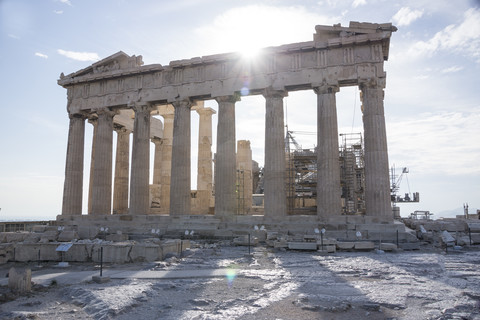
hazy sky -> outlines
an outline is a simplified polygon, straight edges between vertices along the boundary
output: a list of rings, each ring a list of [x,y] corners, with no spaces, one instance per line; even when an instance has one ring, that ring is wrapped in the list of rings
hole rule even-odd
[[[61,73],[70,74],[121,50],[130,55],[142,55],[145,63],[167,65],[170,61],[212,54],[312,40],[315,25],[331,25],[338,22],[347,27],[350,21],[385,23],[392,22],[399,30],[392,35],[389,60],[385,62],[387,81],[385,92],[385,108],[390,166],[409,167],[408,181],[404,177],[400,192],[420,192],[421,203],[401,205],[402,216],[414,210],[429,210],[435,213],[459,208],[467,201],[471,208],[480,208],[480,1],[382,0],[328,0],[324,1],[288,0],[253,1],[203,0],[150,1],[102,0],[0,0],[0,87],[2,124],[0,130],[0,219],[54,219],[61,211],[68,126],[66,90],[55,83]],[[251,140],[254,159],[263,164],[265,102],[262,96],[243,97],[236,107],[236,138]],[[316,132],[316,96],[311,90],[291,93],[285,100],[289,130]],[[362,123],[358,88],[341,88],[337,96],[339,133],[362,132]],[[85,173],[89,172],[92,126],[86,124]],[[304,148],[312,148],[316,143],[315,135],[293,134]],[[197,117],[192,112],[192,155],[196,155]],[[217,103],[210,101],[205,104],[217,110]],[[88,190],[88,176],[83,189]],[[191,165],[196,168],[196,156]],[[214,115],[214,133],[217,119]]]

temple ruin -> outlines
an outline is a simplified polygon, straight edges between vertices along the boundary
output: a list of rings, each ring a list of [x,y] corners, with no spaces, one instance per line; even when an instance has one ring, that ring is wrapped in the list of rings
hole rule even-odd
[[[188,229],[220,236],[231,235],[261,224],[272,230],[313,230],[314,226],[325,226],[332,237],[354,237],[349,232],[362,229],[369,232],[371,239],[391,236],[396,231],[404,231],[403,224],[394,222],[391,205],[388,157],[384,111],[384,90],[386,83],[384,61],[388,60],[390,36],[397,29],[390,23],[381,24],[350,22],[350,27],[317,25],[311,41],[265,48],[256,63],[247,63],[239,53],[227,53],[174,61],[165,66],[159,64],[143,65],[141,56],[129,56],[121,51],[69,75],[61,75],[58,84],[67,89],[67,110],[70,119],[62,212],[56,219],[59,224],[77,226],[80,230],[107,225],[113,230],[134,233],[146,233],[153,229],[162,234]],[[316,160],[316,215],[291,215],[290,189],[287,177],[289,162],[286,156],[283,100],[291,91],[312,90],[317,94],[317,148],[313,156]],[[361,91],[364,133],[364,195],[361,214],[344,208],[354,200],[342,199],[337,113],[335,96],[341,86],[358,86]],[[263,177],[263,209],[255,210],[252,182],[256,178],[249,141],[237,140],[235,128],[235,103],[246,95],[262,95],[265,99],[265,141]],[[82,215],[84,163],[85,125],[87,121],[93,125],[94,130],[91,155],[88,208],[88,215]],[[199,113],[197,190],[191,190],[191,116],[192,111]],[[212,116],[218,118],[216,154],[212,154]],[[218,112],[203,105],[205,100],[215,100],[218,104]],[[117,134],[115,164],[112,160],[114,130]],[[150,155],[150,142],[155,144],[155,155]],[[150,156],[154,156],[154,167],[150,168]],[[153,184],[148,180],[153,169]],[[130,156],[130,135],[133,136]],[[352,156],[345,150],[344,158]],[[162,121],[152,116],[163,116]]]

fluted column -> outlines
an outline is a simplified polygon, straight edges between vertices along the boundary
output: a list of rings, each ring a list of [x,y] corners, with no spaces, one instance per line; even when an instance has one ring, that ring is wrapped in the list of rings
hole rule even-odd
[[[164,129],[162,143],[163,146],[162,151],[161,159],[162,165],[161,164],[160,191],[160,205],[162,213],[168,213],[170,206],[170,189],[171,175],[172,151],[173,133],[174,111],[173,106],[164,106],[164,112],[160,114],[164,117]]]
[[[191,190],[190,186],[191,170],[190,148],[191,146],[191,130],[190,126],[191,122],[191,110],[192,102],[188,99],[172,102],[175,109],[173,134],[172,151],[172,159],[171,174],[170,205],[170,215],[181,215],[190,214],[191,208],[191,198],[190,194]]]
[[[286,91],[278,91],[270,89],[266,89],[263,94],[266,100],[265,137],[265,155],[264,178],[264,205],[265,217],[270,219],[281,218],[286,215],[285,168],[286,170],[285,160],[284,127],[283,98],[288,95]]]
[[[215,175],[215,216],[231,216],[235,215],[236,209],[236,155],[235,149],[236,145],[235,128],[235,103],[239,98],[235,95],[215,98],[218,104],[217,144],[216,152]]]
[[[154,159],[153,178],[153,184],[160,184],[161,182],[162,168],[163,139],[157,137],[153,137],[151,140],[154,144],[155,148],[154,155]]]
[[[95,215],[111,214],[112,186],[112,160],[113,126],[113,118],[116,113],[106,110],[101,110],[97,112],[98,116],[97,131],[95,136],[94,147],[93,151],[95,155],[92,184],[92,214]]]
[[[200,108],[196,110],[199,115],[199,130],[198,151],[197,174],[197,193],[198,209],[201,214],[207,214],[209,210],[210,202],[212,195],[213,184],[212,161],[212,114],[217,113],[211,108]]]
[[[150,129],[151,109],[150,105],[135,105],[133,108],[135,113],[133,137],[132,156],[130,191],[130,204],[129,213],[133,215],[143,215],[148,213],[150,208],[149,197],[149,175],[150,153]]]
[[[125,128],[126,127],[114,125],[114,128],[117,133],[117,144],[114,182],[113,203],[113,214],[128,214],[128,198],[129,176],[129,149],[130,131]]]
[[[92,214],[92,198],[93,178],[94,172],[95,150],[95,145],[97,130],[97,118],[92,118],[88,119],[88,121],[93,127],[92,143],[91,152],[91,156],[89,178],[88,202],[88,214]]]
[[[317,96],[317,215],[324,217],[339,215],[341,214],[341,195],[340,172],[339,155],[337,115],[335,93],[339,91],[337,86],[326,85],[315,89]]]
[[[384,97],[383,88],[384,84],[373,81],[365,81],[360,84],[360,88],[362,93],[362,102],[364,133],[365,187],[365,197],[366,215],[375,216],[385,221],[389,221],[393,220],[393,216],[391,206],[387,143],[386,138],[386,130],[383,101]]]
[[[82,115],[76,114],[69,115],[70,119],[68,139],[66,160],[64,188],[63,196],[62,215],[82,215],[83,175],[84,144],[85,128],[85,117]]]

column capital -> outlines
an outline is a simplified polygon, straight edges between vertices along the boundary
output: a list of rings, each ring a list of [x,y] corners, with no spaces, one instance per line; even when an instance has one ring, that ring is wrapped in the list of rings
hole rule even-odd
[[[117,113],[118,112],[107,109],[100,109],[102,110],[97,110],[96,113],[100,118],[102,116],[109,117],[113,118]]]
[[[358,79],[358,83],[360,90],[362,90],[366,88],[371,88],[384,89],[386,85],[386,79],[384,78],[364,78],[362,79]]]
[[[262,95],[266,98],[283,98],[288,96],[288,91],[284,90],[278,90],[271,88],[273,87],[268,87],[263,90]]]
[[[126,128],[126,127],[116,123],[114,123],[113,128],[117,133],[118,134],[130,134],[131,132],[132,131]]]
[[[209,115],[216,114],[216,111],[214,109],[210,108],[199,108],[201,109],[196,109],[197,113],[201,116],[203,115],[207,115],[207,116]]]
[[[227,102],[234,103],[241,100],[240,99],[241,97],[239,93],[233,93],[235,94],[231,95],[217,97],[214,99],[218,102],[216,103]]]
[[[171,103],[175,109],[180,108],[186,108],[191,109],[191,108],[193,105],[194,104],[192,100],[188,98],[180,100],[178,100]]]
[[[151,138],[151,140],[155,145],[159,145],[162,144],[163,140],[162,138],[156,137],[155,136]]]
[[[69,113],[68,115],[70,120],[71,119],[78,119],[85,120],[87,118],[87,114],[83,113],[85,112],[80,112],[78,113]]]
[[[338,84],[327,84],[325,83],[318,86],[313,87],[314,92],[318,95],[319,94],[323,94],[336,93],[339,91],[339,87]]]
[[[151,112],[153,111],[155,107],[152,103],[148,102],[137,102],[131,105],[132,110],[136,113]]]

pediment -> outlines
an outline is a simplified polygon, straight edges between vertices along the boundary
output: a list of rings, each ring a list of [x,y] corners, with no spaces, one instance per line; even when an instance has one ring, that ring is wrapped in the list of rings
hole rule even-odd
[[[120,51],[112,55],[94,63],[90,66],[86,68],[80,70],[63,77],[71,78],[93,74],[98,74],[110,72],[118,70],[130,69],[142,66],[143,65],[142,56],[128,55],[122,51]],[[60,78],[63,79],[61,74]]]

